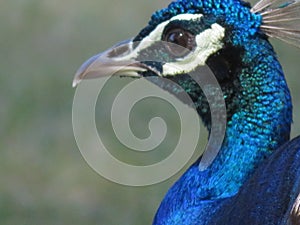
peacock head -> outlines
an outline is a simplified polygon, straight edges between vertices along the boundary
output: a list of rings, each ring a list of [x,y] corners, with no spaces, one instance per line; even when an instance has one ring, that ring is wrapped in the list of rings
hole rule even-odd
[[[253,66],[253,49],[257,55],[264,50],[257,48],[263,42],[267,52],[273,48],[267,42],[268,36],[274,36],[288,41],[293,39],[293,33],[286,34],[284,29],[279,29],[286,24],[275,23],[273,18],[279,15],[283,10],[282,17],[287,14],[283,11],[292,7],[294,0],[284,5],[269,4],[267,0],[263,0],[251,8],[250,4],[237,0],[179,0],[172,2],[168,7],[154,13],[149,23],[136,37],[118,44],[104,52],[93,57],[83,64],[76,74],[73,83],[74,87],[83,79],[107,76],[113,73],[125,76],[167,78],[182,86],[196,104],[197,109],[205,124],[209,126],[210,117],[209,104],[201,89],[194,80],[190,78],[189,74],[203,67],[208,67],[212,71],[220,86],[228,109],[227,116],[231,117],[235,109],[240,103],[237,99],[241,90],[240,77],[242,69]],[[170,92],[176,92],[176,88],[170,87],[160,80],[153,79],[152,81]]]
[[[134,38],[120,43],[114,46],[110,49],[93,57],[84,64],[78,71],[74,80],[74,86],[82,79],[105,76],[113,70],[120,69],[123,75],[136,76],[155,76],[170,77],[188,73],[195,70],[197,67],[205,65],[210,57],[219,53],[223,50],[232,47],[241,48],[251,36],[257,35],[261,24],[262,18],[259,14],[255,14],[250,11],[250,5],[246,3],[234,0],[227,1],[201,0],[188,1],[188,0],[174,1],[166,8],[154,13],[148,25]],[[155,58],[158,62],[151,62],[150,58]]]

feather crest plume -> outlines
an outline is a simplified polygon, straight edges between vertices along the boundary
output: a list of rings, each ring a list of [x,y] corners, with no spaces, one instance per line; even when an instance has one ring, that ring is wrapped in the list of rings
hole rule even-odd
[[[251,10],[252,12],[262,15],[263,19],[261,29],[264,33],[270,37],[276,38],[288,43],[296,46],[300,48],[300,0],[260,0]]]

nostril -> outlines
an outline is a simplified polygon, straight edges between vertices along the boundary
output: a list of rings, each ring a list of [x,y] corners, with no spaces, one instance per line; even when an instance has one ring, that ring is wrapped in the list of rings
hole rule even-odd
[[[128,45],[120,45],[122,46],[118,46],[114,48],[109,52],[108,51],[107,57],[112,58],[119,57],[123,55],[129,51],[129,49]]]
[[[108,58],[112,58],[124,56],[125,54],[129,54],[130,53],[132,48],[132,44],[131,39],[127,39],[129,40],[125,40],[119,43],[114,46],[108,51],[106,55]]]

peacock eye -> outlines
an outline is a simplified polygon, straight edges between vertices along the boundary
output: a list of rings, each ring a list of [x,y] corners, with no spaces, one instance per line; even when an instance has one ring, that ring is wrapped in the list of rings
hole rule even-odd
[[[195,39],[194,35],[187,31],[183,29],[179,28],[175,28],[175,29],[168,30],[163,36],[163,41],[165,41],[169,43],[172,43],[166,45],[171,54],[177,57],[181,57],[184,56],[190,52],[194,48],[195,44]]]

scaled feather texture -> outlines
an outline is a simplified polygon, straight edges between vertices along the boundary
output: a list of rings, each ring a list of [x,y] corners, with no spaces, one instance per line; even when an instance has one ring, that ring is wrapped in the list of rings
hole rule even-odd
[[[195,163],[168,192],[157,213],[153,225],[181,224],[188,225],[207,225],[211,224],[224,225],[238,225],[242,224],[261,225],[299,225],[299,199],[295,201],[300,191],[300,137],[282,145],[285,141],[280,141],[267,161],[256,160],[256,165],[260,165],[251,176],[244,173],[244,183],[236,194],[225,196],[223,191],[217,196],[211,197],[201,194],[205,189],[207,176],[214,176],[215,171],[199,174]],[[246,37],[247,33],[254,34],[255,24],[260,22],[259,29],[268,36],[280,39],[295,46],[300,47],[300,1],[277,1],[263,0],[258,3],[250,10],[253,14],[251,18],[243,9],[239,12],[239,1],[182,1],[175,2],[166,9],[155,13],[150,26],[154,26],[163,18],[182,12],[197,13],[197,6],[207,14],[220,15],[225,11],[227,23],[237,27],[241,26],[241,29],[254,30],[242,34],[237,32],[238,36],[233,36],[232,40],[233,44],[242,45],[252,54],[257,56],[245,55],[243,61],[252,61],[262,65],[247,65],[250,73],[259,73],[262,79],[271,80],[278,79],[277,72],[282,73],[282,69],[276,65],[275,53],[263,42],[258,41],[250,47],[248,43],[254,37]],[[283,134],[289,134],[289,118],[288,113],[284,116],[276,119],[270,115],[270,119],[282,120],[282,124],[278,121],[278,125],[283,130]],[[253,88],[260,86],[269,89],[272,82],[264,84],[259,82],[259,77],[251,79],[253,83],[248,94],[253,96],[255,92]],[[269,109],[260,106],[265,115],[257,120],[262,120],[268,118],[268,110],[275,116],[275,108]],[[277,99],[274,94],[266,93],[265,98],[276,103]],[[222,178],[218,177],[218,182],[210,184],[222,188]],[[228,139],[237,137],[236,131],[230,134],[230,125],[228,131]],[[230,16],[238,13],[241,20],[235,20]],[[244,155],[248,155],[247,150],[250,146],[244,145]],[[223,177],[230,176],[230,170],[220,175]],[[290,113],[291,107],[289,100],[285,103]],[[265,66],[270,67],[267,76],[262,76],[266,71]],[[252,135],[262,135],[257,128]],[[259,61],[260,55],[269,59]],[[142,31],[142,36],[148,33],[147,29]],[[261,16],[261,22],[257,19],[254,15]],[[259,154],[263,159],[269,155]],[[227,148],[236,148],[235,143]],[[240,75],[240,79],[246,79],[245,75]],[[256,116],[249,114],[246,115],[250,118]],[[237,150],[231,154],[238,154]],[[253,71],[249,68],[255,66]],[[290,96],[287,91],[285,96]],[[252,143],[254,147],[258,143]],[[241,173],[240,169],[235,173]],[[233,163],[232,167],[238,166]],[[277,87],[278,83],[273,85]],[[264,141],[256,139],[259,142]],[[255,69],[257,66],[260,70]],[[253,123],[261,123],[257,121]]]
[[[119,51],[115,47],[91,58],[78,70],[74,80],[76,85],[87,76],[101,77],[113,68],[125,67],[121,72],[138,77],[154,77],[151,81],[163,89],[177,96],[183,92],[189,95],[199,115],[207,129],[211,131],[211,117],[209,103],[204,93],[195,80],[187,74],[192,71],[198,72],[202,66],[209,66],[221,88],[226,106],[226,132],[219,153],[203,172],[199,170],[200,157],[169,190],[161,203],[153,221],[154,225],[300,225],[300,136],[290,141],[290,132],[292,120],[292,105],[290,93],[278,58],[268,38],[275,37],[300,48],[300,0],[261,0],[253,8],[246,2],[239,0],[176,0],[167,7],[154,13],[148,25],[135,37],[119,45]],[[171,48],[153,48],[154,44],[138,44],[150,37],[158,41],[165,41],[188,46],[192,52],[198,49],[197,53],[203,57],[188,63],[184,60],[190,55],[177,56]],[[180,62],[184,67],[169,73],[164,64]],[[142,60],[143,56],[152,54],[166,61],[161,62]],[[218,46],[207,54],[201,54],[211,46]],[[124,61],[135,62],[126,67]],[[218,27],[218,32],[214,34],[213,27]],[[208,31],[211,36],[202,36]],[[174,83],[166,82],[167,78]],[[216,93],[212,88],[212,96]]]

